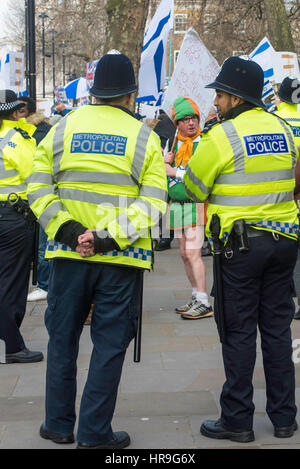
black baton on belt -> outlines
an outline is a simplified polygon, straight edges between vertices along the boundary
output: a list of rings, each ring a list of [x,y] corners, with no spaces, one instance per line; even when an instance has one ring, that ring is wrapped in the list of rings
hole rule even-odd
[[[211,229],[214,250],[213,255],[213,269],[214,275],[215,295],[215,299],[217,308],[217,312],[216,319],[218,331],[221,343],[225,344],[226,340],[225,321],[223,303],[223,285],[222,276],[221,257],[223,249],[223,245],[219,238],[221,228],[220,225],[220,220],[218,214],[213,214],[210,226],[210,231]]]
[[[143,299],[143,288],[144,272],[140,272],[140,280],[138,283],[137,293],[139,300],[138,308],[139,308],[137,320],[137,327],[136,334],[134,340],[134,362],[138,363],[139,361],[140,363],[141,355],[141,341],[142,325],[142,321]]]
[[[39,243],[39,233],[40,225],[36,222],[34,222],[34,242],[33,261],[32,281],[32,285],[37,285],[38,263],[38,259]]]
[[[34,240],[33,263],[32,284],[37,286],[38,255],[39,243],[39,225],[36,221],[36,217],[31,210],[29,205],[27,201],[23,200],[17,193],[10,193],[8,197],[8,201],[11,206],[16,212],[22,216],[31,223],[34,223]]]

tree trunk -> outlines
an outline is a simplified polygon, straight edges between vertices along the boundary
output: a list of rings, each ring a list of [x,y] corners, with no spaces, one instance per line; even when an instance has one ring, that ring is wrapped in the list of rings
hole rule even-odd
[[[295,45],[292,37],[290,25],[287,16],[285,6],[283,0],[264,0],[264,4],[269,34],[269,39],[275,50],[280,51],[286,51],[295,52]]]
[[[104,50],[105,53],[112,49],[115,49],[128,56],[131,60],[137,77],[140,63],[140,58],[143,42],[145,26],[148,13],[149,4],[149,0],[108,0],[106,7],[107,16],[106,39]]]

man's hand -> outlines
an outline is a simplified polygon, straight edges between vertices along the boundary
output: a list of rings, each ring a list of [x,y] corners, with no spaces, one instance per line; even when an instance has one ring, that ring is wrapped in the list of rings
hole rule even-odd
[[[78,244],[76,248],[76,252],[78,252],[82,258],[89,257],[95,255],[94,246],[94,238],[93,231],[97,231],[95,230],[86,230],[83,234],[78,237]]]
[[[167,176],[174,177],[176,176],[177,168],[172,167],[170,164],[166,164],[165,162],[165,165]]]
[[[164,160],[165,164],[167,164],[171,165],[173,163],[174,159],[174,154],[173,152],[169,152],[164,156]]]
[[[102,230],[96,233],[96,230],[92,230],[88,229],[83,234],[78,237],[78,243],[76,248],[76,252],[78,252],[82,258],[89,257],[94,255],[98,253],[102,254],[102,253],[115,250],[120,250],[119,246],[116,242],[109,234],[106,230]]]

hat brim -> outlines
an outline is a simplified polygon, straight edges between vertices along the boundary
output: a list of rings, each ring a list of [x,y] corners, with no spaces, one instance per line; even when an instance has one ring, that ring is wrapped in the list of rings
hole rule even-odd
[[[15,111],[20,109],[26,105],[25,103],[18,100],[16,101],[8,104],[13,105],[7,109],[0,111],[0,115],[3,116],[7,116],[14,112]]]
[[[237,90],[222,83],[217,81],[215,81],[205,86],[205,88],[208,88],[223,91],[229,94],[239,97],[252,104],[253,104],[258,107],[266,108],[266,106],[262,100],[261,99],[257,99],[251,96],[241,93]]]
[[[134,93],[138,89],[137,85],[131,85],[133,86],[127,88],[123,90],[117,89],[98,89],[98,88],[94,86],[89,91],[90,95],[95,97],[102,98],[111,98],[120,97],[129,94]]]

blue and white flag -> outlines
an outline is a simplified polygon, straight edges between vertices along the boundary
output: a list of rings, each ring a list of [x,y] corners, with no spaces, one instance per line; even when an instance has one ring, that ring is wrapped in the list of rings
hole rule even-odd
[[[85,79],[84,77],[73,80],[64,87],[67,100],[68,99],[79,99],[85,97],[87,97],[89,94],[86,77]]]
[[[274,95],[275,93],[271,83],[270,80],[265,80],[263,89],[262,98],[263,101],[269,96],[273,94]]]
[[[275,50],[266,36],[258,45],[249,55],[249,58],[259,64],[262,68],[264,72],[265,81],[272,78],[274,75],[274,56]]]
[[[166,67],[165,62],[166,48],[169,32],[173,28],[174,8],[174,0],[162,0],[145,34],[141,56],[141,61],[139,73],[139,94],[136,102],[157,102],[165,86],[166,76]]]

